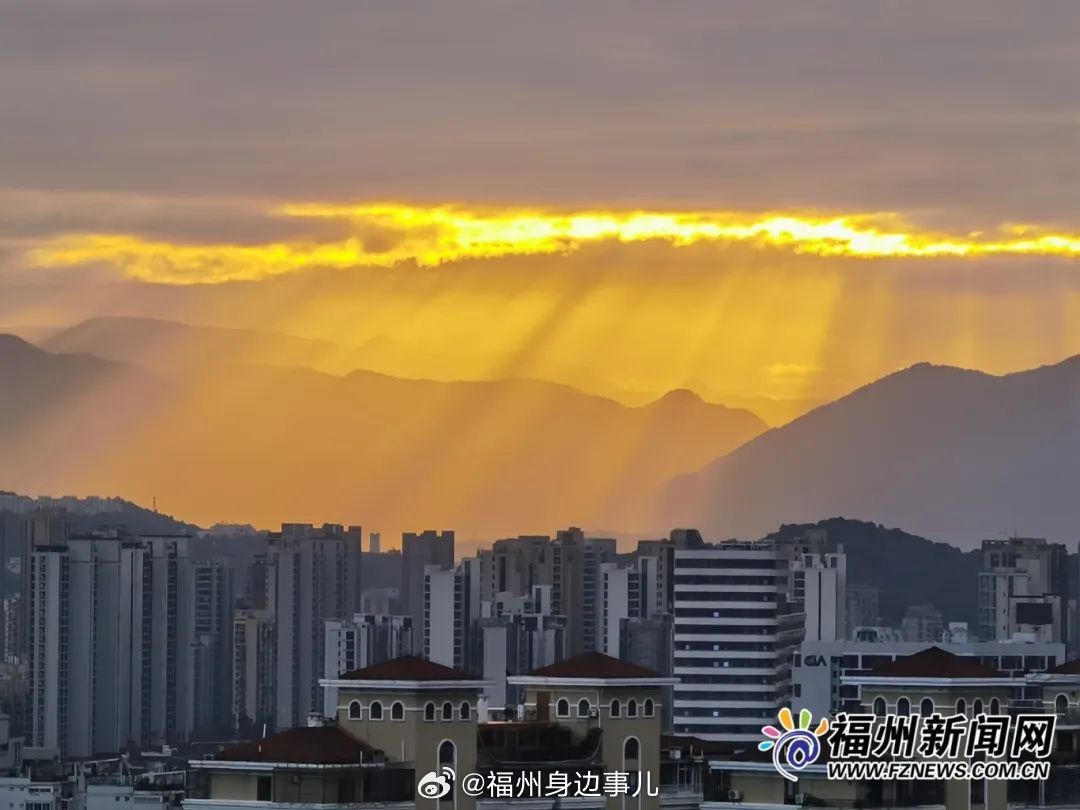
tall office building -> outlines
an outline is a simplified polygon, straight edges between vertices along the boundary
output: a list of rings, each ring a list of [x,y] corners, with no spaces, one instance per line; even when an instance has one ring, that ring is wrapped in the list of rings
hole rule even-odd
[[[284,524],[281,532],[270,537],[270,559],[273,571],[268,578],[269,595],[267,601],[275,626],[276,715],[275,728],[284,729],[302,725],[310,714],[321,712],[323,704],[320,682],[325,654],[324,621],[354,615],[360,608],[360,575],[361,527],[327,524],[317,529],[308,524]]]
[[[62,543],[36,546],[30,557],[29,592],[31,688],[28,747],[51,750],[65,757],[84,757],[118,751],[132,741],[144,746],[181,742],[189,738],[194,726],[192,693],[197,679],[193,658],[194,625],[185,606],[192,600],[193,592],[187,537],[132,537],[113,534],[71,538]]]
[[[432,565],[442,570],[453,569],[455,561],[454,531],[442,531],[426,530],[420,533],[404,533],[402,537],[401,582],[401,599],[402,613],[410,616],[414,627],[424,628],[424,584],[426,570]],[[422,638],[416,639],[417,651],[421,650]]]
[[[570,623],[569,655],[574,656],[599,650],[599,631],[602,607],[602,597],[599,592],[601,581],[601,565],[615,560],[616,544],[613,538],[586,538],[581,529],[572,528],[558,532],[552,544],[552,593],[554,613],[575,618]]]
[[[979,574],[979,633],[982,640],[1007,640],[1017,635],[1033,635],[1046,641],[1067,642],[1069,634],[1067,623],[1069,599],[1068,553],[1064,544],[1050,543],[1041,538],[1014,538],[1004,540],[985,540],[982,544],[982,565]]]
[[[276,646],[274,621],[268,610],[245,610],[236,612],[233,622],[232,661],[232,697],[231,716],[235,733],[240,738],[264,736],[263,729],[272,729],[276,718],[275,662]]]
[[[674,692],[674,732],[735,743],[757,742],[761,727],[790,697],[792,658],[803,633],[804,615],[793,611],[786,597],[790,582],[790,556],[786,547],[770,543],[728,542],[675,550],[674,675],[681,679]]]

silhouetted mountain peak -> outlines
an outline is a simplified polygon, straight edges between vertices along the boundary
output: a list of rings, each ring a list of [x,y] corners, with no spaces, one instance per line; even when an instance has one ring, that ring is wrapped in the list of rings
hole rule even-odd
[[[40,356],[46,353],[25,340],[15,335],[14,334],[0,334],[0,358],[31,358]]]

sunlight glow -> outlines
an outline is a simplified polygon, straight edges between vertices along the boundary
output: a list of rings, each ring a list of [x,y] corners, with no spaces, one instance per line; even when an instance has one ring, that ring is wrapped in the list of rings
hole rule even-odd
[[[158,283],[205,283],[254,280],[320,268],[389,267],[406,264],[430,267],[460,260],[567,253],[601,240],[629,243],[658,240],[679,248],[700,243],[745,244],[819,256],[861,259],[888,258],[968,258],[1001,255],[1080,257],[1080,234],[1053,233],[1029,226],[1003,226],[994,237],[981,231],[960,236],[921,231],[890,214],[848,214],[712,212],[591,212],[565,213],[528,209],[495,210],[452,205],[424,207],[400,204],[345,205],[302,203],[285,205],[271,212],[275,216],[336,220],[349,223],[352,235],[343,240],[323,242],[302,241],[247,245],[226,243],[194,244],[150,240],[133,234],[69,234],[55,237],[31,252],[34,263],[49,267],[100,263],[118,268],[131,278]]]

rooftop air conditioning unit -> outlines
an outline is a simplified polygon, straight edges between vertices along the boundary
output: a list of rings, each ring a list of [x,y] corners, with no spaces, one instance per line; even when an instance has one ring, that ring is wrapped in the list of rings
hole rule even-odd
[[[742,791],[735,789],[730,789],[727,794],[727,798],[729,802],[740,802],[742,799]]]
[[[595,719],[599,718],[599,709],[596,707],[591,707],[589,710],[588,717],[591,719]]]

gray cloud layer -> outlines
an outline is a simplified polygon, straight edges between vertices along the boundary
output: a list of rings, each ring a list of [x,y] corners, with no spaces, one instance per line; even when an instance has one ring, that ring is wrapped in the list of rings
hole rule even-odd
[[[1012,219],[1080,223],[1080,168],[1075,147],[1080,126],[1080,6],[1073,0],[1049,0],[1023,5],[982,0],[879,2],[703,2],[399,0],[393,2],[240,0],[69,0],[0,1],[0,184],[10,187],[289,198],[390,197],[560,203],[899,209],[974,226]]]

